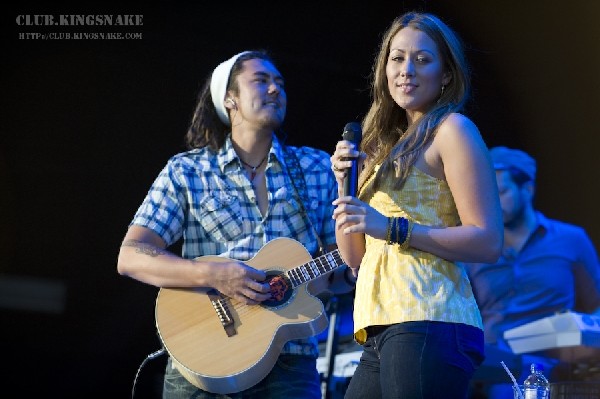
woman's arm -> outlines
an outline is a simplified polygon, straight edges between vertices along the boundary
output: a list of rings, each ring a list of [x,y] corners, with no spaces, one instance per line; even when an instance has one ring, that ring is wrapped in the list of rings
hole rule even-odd
[[[466,117],[460,114],[452,114],[442,123],[430,148],[433,153],[439,156],[439,164],[453,196],[461,222],[461,226],[442,228],[436,228],[419,225],[414,226],[410,242],[411,246],[452,261],[477,262],[495,262],[500,255],[503,242],[503,222],[495,176],[487,148],[476,126]]]

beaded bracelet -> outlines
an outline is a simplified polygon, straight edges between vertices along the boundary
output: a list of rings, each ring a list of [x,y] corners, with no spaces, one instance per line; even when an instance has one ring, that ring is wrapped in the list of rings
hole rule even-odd
[[[407,220],[402,217],[396,218],[398,217],[393,217],[392,227],[392,231],[390,239],[390,244],[398,244],[404,241],[407,231]]]
[[[414,224],[415,223],[404,217],[388,217],[388,221],[385,240],[387,244],[399,244],[401,249],[406,250],[409,246],[409,242]]]
[[[405,249],[408,248],[408,243],[410,236],[412,232],[413,222],[404,217],[391,217],[389,224],[389,232],[387,240],[388,244],[399,244],[401,249]]]
[[[403,243],[406,239],[407,232],[408,228],[408,221],[406,218],[402,217],[401,216],[400,221],[399,232],[396,238],[396,242],[399,244]]]
[[[407,222],[406,235],[404,239],[400,244],[400,249],[405,250],[409,247],[409,243],[412,232],[414,226],[414,222],[412,221],[407,220]]]
[[[391,237],[392,225],[394,221],[392,217],[388,217],[387,220],[388,221],[387,226],[386,234],[385,239],[386,243],[391,244]]]

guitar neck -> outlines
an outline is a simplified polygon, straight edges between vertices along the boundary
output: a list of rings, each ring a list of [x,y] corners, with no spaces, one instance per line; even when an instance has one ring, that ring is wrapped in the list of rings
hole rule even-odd
[[[294,288],[311,281],[326,274],[343,265],[344,263],[341,257],[338,249],[319,256],[304,264],[289,270],[285,273],[294,286]]]

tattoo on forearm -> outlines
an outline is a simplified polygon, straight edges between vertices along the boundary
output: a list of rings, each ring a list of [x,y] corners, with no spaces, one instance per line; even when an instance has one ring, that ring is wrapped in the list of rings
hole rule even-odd
[[[122,246],[132,247],[136,248],[136,252],[148,255],[152,257],[156,257],[167,253],[167,251],[149,244],[145,243],[135,240],[125,240],[122,244]]]

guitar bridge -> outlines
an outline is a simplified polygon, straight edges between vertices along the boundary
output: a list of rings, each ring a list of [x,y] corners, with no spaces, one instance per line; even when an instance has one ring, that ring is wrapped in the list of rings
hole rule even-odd
[[[230,310],[228,305],[227,298],[214,289],[212,289],[207,292],[207,294],[224,329],[228,337],[238,334],[237,333],[234,327],[234,321]]]

